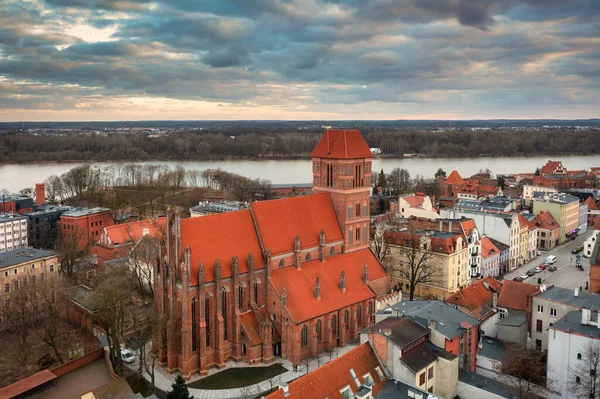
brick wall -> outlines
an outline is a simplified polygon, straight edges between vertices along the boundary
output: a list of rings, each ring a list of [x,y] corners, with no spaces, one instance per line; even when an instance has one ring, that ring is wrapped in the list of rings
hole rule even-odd
[[[50,370],[59,377],[77,369],[86,365],[94,361],[102,356],[104,351],[103,348],[98,348],[98,349],[83,356],[59,366]]]

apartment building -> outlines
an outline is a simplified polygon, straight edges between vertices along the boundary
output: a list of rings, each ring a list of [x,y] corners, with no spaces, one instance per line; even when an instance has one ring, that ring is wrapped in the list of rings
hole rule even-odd
[[[57,224],[59,232],[67,239],[76,239],[81,247],[84,247],[90,243],[95,242],[99,239],[104,227],[114,225],[114,221],[111,210],[107,208],[75,208],[60,215],[60,218]]]
[[[28,236],[27,217],[17,214],[9,213],[11,214],[0,214],[0,253],[22,248],[26,248],[28,245]]]
[[[560,227],[560,231],[559,244],[564,243],[566,239],[572,237],[577,234],[579,226],[579,198],[568,194],[562,193],[535,193],[533,199],[533,213],[536,215],[543,211],[549,212]]]
[[[17,249],[5,252],[0,255],[0,300],[8,298],[8,296],[22,285],[35,282],[38,279],[53,278],[57,276],[59,271],[58,269],[59,265],[58,258],[55,252],[35,249]]]

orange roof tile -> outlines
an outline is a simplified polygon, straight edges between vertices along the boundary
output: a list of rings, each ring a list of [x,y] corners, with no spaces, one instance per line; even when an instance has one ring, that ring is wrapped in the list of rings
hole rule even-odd
[[[214,261],[219,258],[221,266],[221,278],[226,278],[232,276],[231,261],[234,255],[238,256],[239,273],[247,273],[247,256],[251,251],[254,256],[254,269],[263,269],[264,265],[262,252],[251,215],[249,210],[236,211],[193,218],[181,219],[181,230],[182,244],[184,248],[189,244],[191,251],[191,286],[198,285],[198,268],[201,261],[204,265],[206,282],[214,281]]]
[[[286,267],[273,270],[271,280],[276,290],[281,294],[284,284],[287,292],[287,308],[295,322],[299,323],[331,312],[375,297],[375,293],[362,281],[364,264],[368,265],[370,281],[387,276],[385,270],[369,249],[364,249],[355,252],[331,256],[326,258],[326,263],[316,260],[301,264],[301,271],[293,267]],[[317,275],[320,279],[321,293],[321,299],[317,300],[314,296],[314,287]],[[339,287],[340,277],[343,270],[346,274],[346,293],[342,292]]]
[[[445,302],[466,308],[469,314],[479,320],[483,319],[493,310],[493,296],[494,292],[500,293],[502,285],[499,281],[491,277],[486,277],[453,294],[444,300]]]
[[[109,246],[120,245],[130,242],[137,242],[143,235],[143,230],[148,228],[148,235],[156,237],[162,233],[166,225],[166,218],[164,217],[153,221],[152,219],[115,225],[105,227],[101,238],[100,238],[99,243]]]
[[[319,246],[319,238],[321,230],[324,230],[327,243],[342,241],[343,238],[329,193],[322,193],[274,200],[255,202],[251,205],[253,213],[256,219],[258,230],[262,240],[263,248],[270,250],[272,255],[292,252],[294,248],[294,242],[297,234],[300,238],[301,249]]]
[[[445,181],[445,184],[454,184],[452,185],[459,184],[464,184],[465,182],[460,175],[456,170],[453,170],[450,175],[449,175]]]
[[[266,396],[266,399],[303,399],[316,398],[342,399],[340,390],[348,385],[354,394],[359,390],[350,371],[352,368],[361,385],[365,383],[364,375],[370,373],[374,383],[373,392],[374,398],[386,381],[385,377],[381,380],[375,367],[381,367],[378,358],[368,341],[367,342],[361,345],[311,372],[290,382],[288,386],[288,396],[280,389]]]
[[[259,333],[260,322],[254,310],[249,310],[241,315],[241,326],[243,329],[245,334],[248,339],[251,346],[258,345],[262,344],[262,340]],[[263,318],[268,318],[268,315],[264,306],[256,311],[260,312]]]
[[[309,156],[316,158],[343,159],[372,158],[373,155],[364,139],[358,130],[351,130],[329,129],[325,133],[315,148]]]
[[[562,166],[561,162],[559,161],[551,161],[549,160],[541,169],[541,174],[553,174],[557,167]]]
[[[550,213],[546,211],[541,211],[536,217],[533,222],[535,225],[541,229],[548,230],[554,230],[560,227],[558,223],[554,219]]]
[[[458,239],[460,238],[464,238],[461,233],[447,233],[434,231],[431,235],[427,236],[431,239],[431,248],[432,252],[437,252],[447,254],[455,253]],[[384,237],[387,243],[400,246],[411,246],[410,241],[418,239],[426,234],[419,232],[413,233],[409,231],[386,231]],[[463,247],[464,249],[466,244],[463,240]],[[444,234],[441,236],[435,236],[437,235]]]
[[[594,200],[592,196],[590,196],[583,202],[588,205],[588,210],[600,210],[600,209]]]
[[[497,254],[501,254],[501,250],[497,247],[494,244],[488,237],[482,237],[481,242],[481,253],[483,257],[487,259],[488,258]]]
[[[473,219],[467,219],[465,220],[460,222],[460,225],[466,238],[467,235],[471,235],[471,232],[476,229],[476,225]]]
[[[511,280],[505,280],[502,287],[498,300],[498,306],[509,309],[520,310],[527,310],[528,296],[539,291],[537,286]]]
[[[517,215],[519,223],[522,227],[523,225],[527,226],[528,230],[530,230],[537,227],[535,224],[536,223],[531,222],[527,219],[520,213],[517,214]]]
[[[16,382],[12,384],[0,389],[0,398],[12,398],[27,392],[32,389],[42,385],[58,377],[51,371],[46,369],[32,375]]]
[[[403,199],[408,203],[410,207],[417,208],[418,208],[423,204],[424,200],[424,196],[420,195],[416,195],[412,196],[409,196],[401,198]]]

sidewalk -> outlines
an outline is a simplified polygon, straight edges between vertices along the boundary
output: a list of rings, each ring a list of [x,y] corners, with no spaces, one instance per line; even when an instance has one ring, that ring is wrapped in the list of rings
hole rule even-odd
[[[203,399],[243,399],[256,397],[261,393],[276,387],[282,382],[288,382],[306,374],[306,364],[298,365],[298,372],[293,372],[293,364],[289,361],[276,358],[276,363],[279,363],[289,371],[282,374],[269,380],[243,388],[239,388],[218,390],[204,390],[189,388],[189,392],[194,398]],[[155,369],[155,386],[168,393],[171,390],[171,386],[177,374],[169,374],[163,369],[157,366]],[[329,356],[325,355],[320,359],[320,362],[315,359],[308,364],[310,372],[329,362]],[[264,367],[264,364],[251,365],[241,362],[227,361],[225,367]],[[334,352],[332,360],[355,348],[352,344],[338,349],[337,353]],[[196,374],[191,377],[190,382],[199,380],[206,377]],[[222,371],[212,367],[207,374],[212,375]],[[144,372],[143,375],[149,382],[151,380],[150,376]]]

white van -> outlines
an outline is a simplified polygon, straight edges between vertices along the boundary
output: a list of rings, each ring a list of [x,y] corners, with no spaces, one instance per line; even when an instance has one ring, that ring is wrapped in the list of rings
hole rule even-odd
[[[547,257],[546,262],[546,263],[550,264],[554,264],[555,263],[557,259],[556,256],[552,255],[551,255]]]

